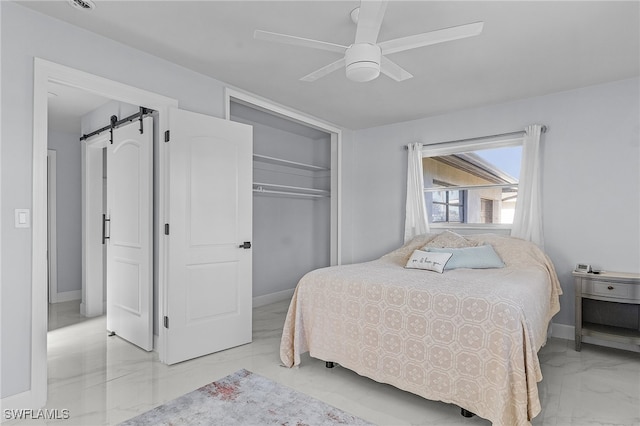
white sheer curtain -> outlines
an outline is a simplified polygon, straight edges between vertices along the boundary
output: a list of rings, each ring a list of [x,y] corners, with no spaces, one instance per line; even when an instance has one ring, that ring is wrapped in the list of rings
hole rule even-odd
[[[541,160],[540,139],[542,126],[536,124],[527,127],[523,142],[520,177],[518,189],[518,198],[515,210],[511,235],[520,238],[531,241],[543,248],[544,242],[542,224],[541,183]]]
[[[429,232],[425,203],[422,158],[422,143],[414,143],[408,146],[407,194],[406,199],[406,206],[405,229],[404,241],[406,242],[415,236]]]

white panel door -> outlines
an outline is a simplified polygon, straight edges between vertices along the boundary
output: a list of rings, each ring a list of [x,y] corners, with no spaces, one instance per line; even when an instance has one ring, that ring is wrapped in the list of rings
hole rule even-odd
[[[169,206],[168,265],[165,302],[165,363],[172,364],[251,342],[252,334],[252,262],[251,249],[239,246],[251,241],[252,229],[252,126],[241,124],[172,108],[170,112],[170,139],[168,143],[169,183]]]
[[[138,121],[113,130],[113,144],[107,144],[107,216],[109,220],[106,227],[109,237],[106,241],[107,249],[106,272],[107,280],[107,329],[112,332],[147,351],[153,349],[152,328],[152,208],[153,183],[152,176],[153,122],[151,117],[146,117],[143,122],[145,131],[140,135]]]

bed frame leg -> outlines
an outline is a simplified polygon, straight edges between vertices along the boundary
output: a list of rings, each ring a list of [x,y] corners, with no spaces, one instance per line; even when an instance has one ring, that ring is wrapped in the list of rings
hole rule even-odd
[[[334,368],[335,366],[334,362],[326,362],[326,368]]]
[[[470,418],[474,416],[475,416],[475,414],[463,408],[461,408],[461,414],[463,417]]]

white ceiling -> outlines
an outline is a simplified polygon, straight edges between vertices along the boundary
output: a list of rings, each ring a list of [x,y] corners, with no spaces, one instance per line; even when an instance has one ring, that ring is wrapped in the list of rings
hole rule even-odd
[[[300,82],[299,78],[339,58],[335,53],[253,39],[253,30],[260,29],[347,45],[354,41],[355,27],[348,15],[359,1],[97,1],[95,11],[83,12],[71,7],[66,1],[26,1],[23,5],[176,63],[241,89],[347,128],[359,129],[435,115],[455,110],[557,92],[640,75],[640,2],[588,1],[390,1],[379,36],[380,41],[483,20],[485,29],[480,36],[393,54],[390,58],[415,76],[400,83],[383,76],[371,82],[358,83],[348,80],[341,69],[313,83]]]

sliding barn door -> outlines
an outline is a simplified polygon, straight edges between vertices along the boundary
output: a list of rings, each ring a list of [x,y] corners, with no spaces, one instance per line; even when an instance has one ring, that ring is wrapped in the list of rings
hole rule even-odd
[[[169,208],[166,228],[168,245],[167,277],[163,323],[166,338],[164,360],[168,365],[251,342],[252,332],[252,259],[250,246],[252,231],[252,127],[245,125],[172,108],[170,112],[170,132],[167,144],[169,171]]]
[[[106,264],[107,288],[107,329],[112,332],[147,351],[153,349],[152,330],[152,199],[153,192],[152,172],[153,122],[151,117],[146,117],[143,122],[145,131],[141,135],[138,121],[113,130],[113,143],[107,145],[107,212],[105,226],[105,231],[109,238],[105,240],[107,256]]]

